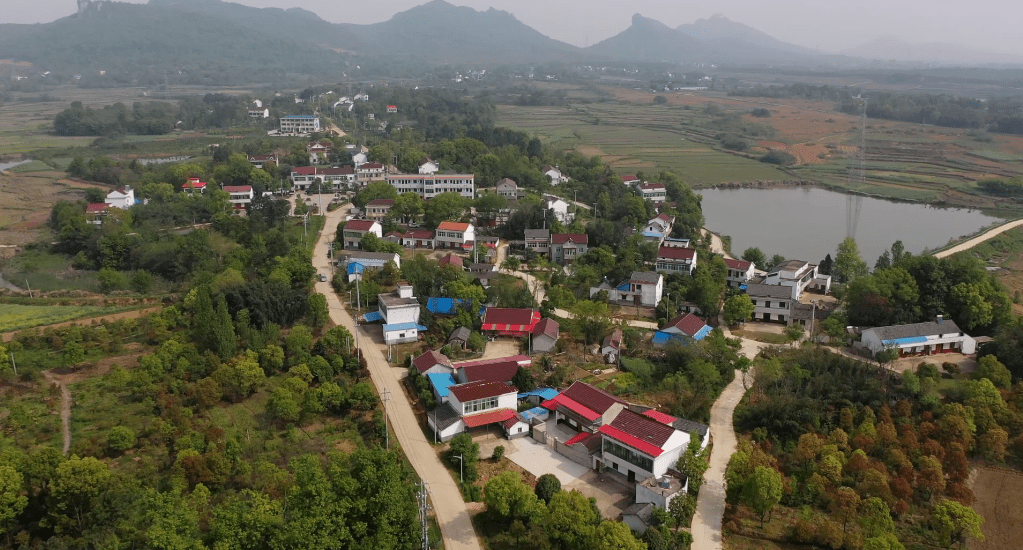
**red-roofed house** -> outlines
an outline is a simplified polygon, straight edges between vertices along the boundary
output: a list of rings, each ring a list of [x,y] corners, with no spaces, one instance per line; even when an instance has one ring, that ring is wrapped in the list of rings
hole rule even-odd
[[[397,113],[399,108],[395,105],[388,105],[387,108],[387,112],[390,113]]]
[[[310,160],[313,162],[318,162],[320,158],[326,159],[329,153],[334,146],[333,142],[325,141],[318,141],[307,144],[306,149],[310,156]]]
[[[194,193],[204,194],[205,190],[207,187],[207,182],[200,181],[200,178],[196,177],[189,177],[182,186],[182,192],[191,195],[196,194]]]
[[[451,253],[448,253],[439,260],[438,264],[442,266],[447,265],[455,266],[461,268],[464,264],[462,258]]]
[[[102,225],[102,220],[107,214],[112,207],[105,203],[89,203],[86,208],[85,213],[89,223],[97,225]]]
[[[229,201],[234,205],[245,205],[250,204],[254,196],[252,185],[239,185],[235,186],[224,186],[222,189],[230,195]]]
[[[507,358],[506,360],[497,362],[467,366],[460,366],[455,373],[457,380],[462,383],[485,381],[497,382],[511,385],[512,380],[520,367],[519,363],[513,359]]]
[[[634,185],[640,183],[640,179],[634,174],[623,174],[620,176],[623,183],[627,185]]]
[[[382,237],[382,227],[378,222],[371,220],[350,220],[345,224],[343,232],[344,238],[344,248],[349,249],[354,249],[359,247],[362,239],[366,234],[371,233],[378,237]]]
[[[666,189],[664,185],[660,183],[645,183],[638,186],[643,199],[652,201],[656,205],[666,202]]]
[[[435,247],[434,232],[430,230],[408,230],[401,238],[401,243],[403,247],[410,248],[425,248],[432,249]]]
[[[616,363],[620,354],[623,336],[621,329],[616,329],[602,341],[601,354],[604,358],[607,364],[612,364]]]
[[[729,287],[737,287],[744,285],[752,279],[754,274],[755,266],[752,262],[742,260],[730,259],[724,259],[728,270],[726,276],[726,282]]]
[[[659,477],[665,474],[669,468],[673,468],[689,442],[689,435],[659,421],[627,409],[622,409],[611,422],[600,426],[599,431],[603,438],[603,445],[600,459],[605,466],[626,476],[629,481],[641,481],[650,477]]]
[[[659,249],[656,264],[657,271],[662,271],[672,273],[678,273],[683,272],[691,275],[696,265],[697,259],[697,253],[695,249],[676,247],[669,247],[661,246]]]
[[[588,251],[588,236],[585,234],[552,234],[550,247],[551,259],[556,263],[563,265],[572,263],[575,259],[584,254]]]
[[[437,229],[435,239],[435,247],[439,249],[442,248],[452,248],[464,250],[471,249],[475,240],[475,229],[472,224],[449,221],[445,221],[440,223]]]
[[[614,418],[620,411],[626,407],[627,403],[601,390],[583,382],[576,381],[567,389],[554,398],[542,403],[543,407],[554,412],[554,422],[563,421],[577,431],[584,431],[595,432],[600,426]]]
[[[523,337],[532,333],[542,317],[540,312],[534,309],[516,308],[487,308],[485,311],[481,330],[496,332],[501,335],[517,337]]]
[[[532,333],[531,348],[531,353],[547,353],[553,350],[559,338],[559,326],[558,322],[552,319],[546,318],[540,321],[535,327]]]
[[[435,374],[453,373],[453,368],[450,359],[443,354],[435,350],[430,350],[412,360],[413,365],[421,375],[437,373]]]
[[[666,323],[660,332],[671,334],[684,335],[696,340],[702,339],[712,330],[702,319],[691,313],[687,313],[676,317]]]
[[[277,154],[270,154],[268,155],[248,155],[247,160],[256,168],[263,169],[267,162],[272,162],[275,164],[279,163]]]
[[[365,208],[367,218],[377,221],[382,222],[387,215],[394,204],[394,199],[388,199],[378,198],[367,202]]]
[[[428,423],[442,441],[447,441],[459,433],[474,428],[495,424],[499,424],[506,430],[519,428],[514,434],[506,431],[509,436],[519,436],[523,429],[528,430],[524,423],[520,427],[518,422],[505,426],[508,421],[517,417],[517,389],[506,384],[490,381],[478,381],[448,386],[448,401],[436,408],[427,415]]]

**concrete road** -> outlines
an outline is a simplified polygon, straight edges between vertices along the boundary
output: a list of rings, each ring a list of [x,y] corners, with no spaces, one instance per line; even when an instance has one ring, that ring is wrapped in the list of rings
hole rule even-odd
[[[1019,226],[1023,224],[1023,219],[1018,219],[1006,223],[996,227],[978,236],[968,240],[953,247],[946,250],[941,251],[934,254],[935,257],[940,259],[971,248],[1004,232]]]
[[[396,438],[416,472],[427,484],[446,550],[480,550],[481,546],[472,525],[468,511],[455,481],[443,464],[423,432],[402,390],[400,380],[405,374],[405,369],[391,367],[387,362],[380,346],[372,341],[368,333],[360,329],[356,332],[354,322],[333,290],[329,281],[315,283],[315,289],[326,296],[332,321],[344,327],[357,336],[367,362],[372,381],[381,396],[389,395],[390,399],[386,404],[387,418]],[[339,222],[343,220],[349,208],[345,207],[326,214],[326,222],[314,250],[313,263],[319,273],[330,275],[331,268],[328,256],[328,248]]]
[[[584,476],[590,469],[567,458],[554,451],[552,447],[536,442],[529,437],[524,437],[504,443],[509,452],[506,455],[508,459],[537,477],[546,474],[552,474],[556,476],[563,486],[573,483]]]

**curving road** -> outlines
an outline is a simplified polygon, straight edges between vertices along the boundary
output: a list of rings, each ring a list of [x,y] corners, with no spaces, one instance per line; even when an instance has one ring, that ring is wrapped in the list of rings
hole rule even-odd
[[[424,434],[402,389],[401,378],[406,374],[405,369],[390,367],[380,347],[361,326],[358,332],[352,319],[328,281],[315,283],[316,291],[326,296],[331,320],[356,334],[367,362],[372,381],[381,397],[388,391],[390,399],[386,404],[386,414],[391,428],[406,456],[417,473],[427,484],[446,550],[482,550],[472,525],[468,510],[455,481]],[[313,252],[313,264],[320,273],[330,275],[332,269],[328,256],[329,244],[333,239],[337,224],[342,221],[349,208],[345,207],[326,214],[326,221]]]
[[[1023,218],[1005,223],[990,230],[978,236],[961,243],[948,249],[937,252],[933,255],[937,258],[940,259],[971,248],[1000,234],[1023,224]]]

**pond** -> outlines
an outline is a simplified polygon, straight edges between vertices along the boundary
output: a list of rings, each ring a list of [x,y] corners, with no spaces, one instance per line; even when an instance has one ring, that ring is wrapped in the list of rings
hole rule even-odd
[[[23,164],[26,164],[33,161],[29,159],[24,160],[11,162],[0,162],[0,171],[4,171]]]
[[[799,259],[818,264],[829,252],[834,257],[837,247],[850,230],[856,239],[862,257],[871,269],[879,256],[897,240],[901,240],[907,251],[917,254],[926,248],[934,249],[945,245],[951,239],[971,234],[1001,220],[976,210],[957,208],[940,208],[918,203],[893,202],[874,198],[843,194],[818,188],[778,189],[707,189],[698,191],[703,197],[702,206],[707,228],[732,239],[731,249],[737,257],[748,247],[758,247],[769,257],[778,253],[789,259]]]

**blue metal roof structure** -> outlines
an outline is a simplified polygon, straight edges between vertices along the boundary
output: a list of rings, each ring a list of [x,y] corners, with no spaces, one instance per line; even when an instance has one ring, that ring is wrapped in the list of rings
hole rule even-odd
[[[663,237],[663,234],[658,232],[650,231],[645,231],[641,234],[645,237],[658,238]]]
[[[378,321],[382,321],[384,316],[378,311],[367,312],[363,317],[364,321],[368,323]]]
[[[926,343],[928,340],[926,336],[916,336],[912,337],[908,337],[886,340],[882,342],[885,346],[896,345],[894,346],[910,344]]]
[[[455,314],[458,306],[462,305],[462,300],[458,300],[450,298],[436,297],[432,297],[427,299],[427,310],[435,314]]]
[[[383,325],[384,332],[389,332],[405,330],[410,330],[415,329],[419,330],[421,326],[415,323],[409,322],[410,323],[387,324]],[[425,331],[425,326],[421,328]]]
[[[707,336],[713,329],[709,325],[705,325],[701,330],[697,332],[697,334],[693,336],[693,339],[697,341],[701,340]]]
[[[652,344],[656,346],[662,346],[671,341],[675,341],[686,345],[686,339],[683,335],[674,333],[669,333],[661,331],[656,331],[652,340]]]
[[[531,396],[538,396],[545,400],[550,400],[557,396],[560,392],[552,388],[540,388],[527,392],[519,393],[517,398],[521,400]]]
[[[360,274],[364,272],[365,266],[358,262],[350,262],[347,266],[347,274],[349,275],[356,274]]]
[[[535,407],[519,413],[524,419],[529,420],[533,418],[541,418],[545,417],[549,414],[548,410],[542,407]]]
[[[457,382],[450,373],[430,373],[427,376],[432,386],[440,397],[447,397],[449,393],[448,387],[453,385],[457,385]]]

